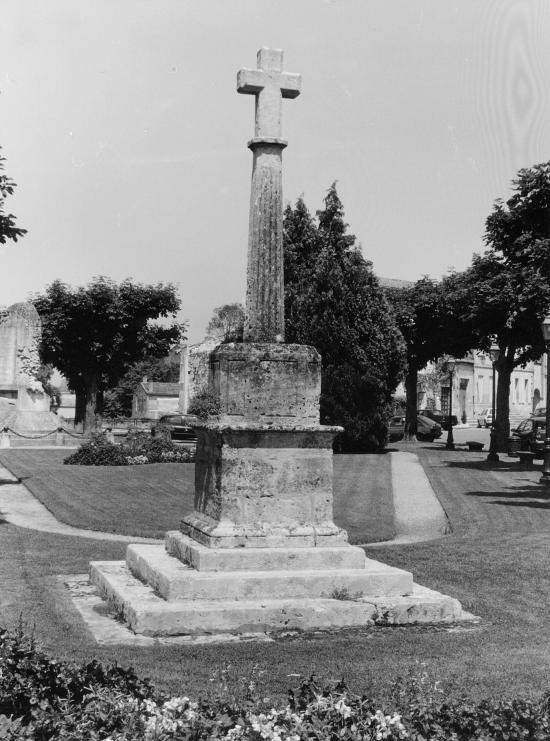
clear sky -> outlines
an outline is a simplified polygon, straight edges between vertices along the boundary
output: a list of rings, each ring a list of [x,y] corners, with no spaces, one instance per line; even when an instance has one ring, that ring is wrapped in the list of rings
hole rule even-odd
[[[0,305],[20,301],[57,278],[77,286],[97,275],[148,282],[173,282],[179,286],[192,341],[200,341],[213,307],[244,298],[251,154],[245,145],[253,133],[254,98],[236,94],[236,72],[242,67],[255,67],[256,51],[263,45],[284,49],[286,71],[302,73],[302,95],[283,104],[283,133],[290,143],[283,156],[284,197],[292,202],[302,193],[311,212],[321,207],[326,188],[336,179],[348,222],[379,276],[414,280],[427,273],[438,278],[451,267],[466,268],[473,252],[483,250],[484,221],[496,198],[510,195],[510,182],[519,168],[550,159],[550,2],[544,0],[40,0],[3,0],[0,34],[0,144],[7,159],[6,171],[19,185],[7,206],[29,233],[21,242],[0,247]]]

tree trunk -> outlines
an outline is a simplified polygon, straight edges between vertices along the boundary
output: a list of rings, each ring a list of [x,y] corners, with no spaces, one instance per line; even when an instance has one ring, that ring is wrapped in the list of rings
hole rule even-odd
[[[404,435],[403,439],[410,442],[416,442],[417,424],[417,391],[418,369],[409,367],[405,380],[406,400],[406,411],[404,431]]]
[[[75,430],[82,432],[85,417],[86,407],[86,397],[84,388],[75,389],[75,413],[74,424]]]
[[[101,413],[101,408],[98,409],[98,401],[101,406],[102,392],[98,390],[97,376],[90,376],[85,379],[85,409],[83,423],[83,433],[87,435],[100,429],[102,420]]]
[[[510,434],[509,407],[509,402],[511,375],[514,368],[513,361],[513,352],[511,360],[505,356],[499,359],[495,366],[498,373],[498,377],[496,399],[496,411],[495,428],[496,448],[497,452],[506,452],[508,445],[507,441]]]

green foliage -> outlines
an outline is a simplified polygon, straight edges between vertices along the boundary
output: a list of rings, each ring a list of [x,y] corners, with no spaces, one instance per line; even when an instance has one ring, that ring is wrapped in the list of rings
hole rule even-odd
[[[42,385],[46,394],[50,397],[51,401],[59,406],[61,402],[61,394],[59,388],[51,383],[51,379],[54,369],[51,364],[41,364],[36,376],[37,379]]]
[[[485,242],[489,249],[482,255],[474,255],[471,267],[457,277],[456,293],[460,298],[468,320],[475,325],[478,337],[477,347],[487,350],[493,345],[499,346],[499,358],[496,364],[498,375],[496,427],[497,450],[504,450],[509,432],[509,401],[510,379],[513,369],[541,357],[545,349],[541,329],[542,320],[550,308],[550,163],[544,163],[519,171],[513,183],[513,195],[505,202],[498,200],[486,221]]]
[[[215,417],[220,414],[221,408],[219,398],[212,392],[206,389],[197,393],[189,402],[188,413],[196,416],[200,419],[206,420],[209,417]]]
[[[325,424],[340,424],[346,429],[336,446],[348,449],[377,449],[385,444],[391,396],[402,376],[404,368],[404,344],[390,308],[369,263],[363,257],[353,235],[347,233],[343,209],[333,183],[325,199],[325,208],[317,213],[317,222],[312,218],[303,200],[299,199],[293,209],[289,204],[284,213],[285,284],[285,337],[287,342],[312,345],[321,353],[323,364],[321,400],[321,421]]]
[[[103,413],[103,398],[105,390],[116,386],[124,374],[136,361],[151,357],[166,357],[171,346],[181,339],[183,328],[175,322],[175,315],[180,306],[175,287],[170,284],[145,285],[134,283],[129,279],[118,284],[104,277],[97,277],[89,285],[73,289],[60,281],[53,282],[43,294],[34,297],[33,302],[42,320],[41,360],[52,364],[64,374],[70,387],[76,394],[76,408],[75,423],[84,422],[84,431],[92,430]],[[171,318],[172,322],[167,326],[152,322],[160,318]]]
[[[127,465],[127,457],[122,447],[114,444],[107,441],[105,434],[101,433],[92,434],[92,439],[83,444],[73,453],[64,459],[64,464],[71,465]]]
[[[16,185],[8,176],[3,173],[5,158],[0,154],[0,244],[5,244],[8,239],[17,242],[18,238],[27,233],[27,229],[18,228],[15,224],[15,216],[10,213],[6,214],[4,211],[4,201],[9,195],[13,195]]]
[[[259,741],[265,739],[371,741],[375,739],[425,741],[544,741],[550,737],[550,693],[546,693],[536,700],[508,699],[473,701],[465,697],[458,699],[449,698],[423,675],[411,675],[395,682],[390,691],[387,705],[352,693],[343,680],[323,687],[312,676],[289,691],[287,707],[273,707],[269,700],[258,696],[253,681],[249,681],[243,698],[232,697],[225,689],[219,696],[192,701],[186,696],[169,698],[156,691],[148,680],[142,680],[131,670],[94,661],[80,665],[52,659],[19,629],[13,632],[0,630],[0,739],[71,739],[75,741],[156,739],[160,741],[171,739],[225,739],[231,741]]]
[[[178,448],[169,438],[162,436],[152,438],[148,433],[130,433],[124,443],[120,445],[109,442],[104,433],[93,434],[91,440],[83,444],[72,454],[63,460],[65,465],[108,465],[112,466],[177,462],[189,462],[194,460],[194,450]]]
[[[207,336],[220,341],[221,343],[236,342],[242,342],[243,338],[244,324],[245,314],[243,306],[239,303],[232,303],[223,305],[214,309],[212,317],[207,326]]]
[[[133,394],[140,383],[146,376],[148,381],[159,382],[179,382],[179,363],[175,363],[168,357],[162,358],[148,358],[135,362],[124,374],[116,386],[106,391],[104,396],[103,415],[109,418],[131,417]]]
[[[108,735],[107,728],[109,722],[113,722],[111,729],[124,728],[125,718],[117,713],[115,699],[120,695],[135,697],[138,701],[148,699],[160,700],[162,696],[154,690],[149,681],[139,679],[132,669],[124,669],[116,665],[107,666],[95,660],[85,664],[79,665],[53,659],[38,647],[34,639],[25,635],[21,626],[15,631],[0,630],[0,721],[4,718],[4,727],[18,732],[11,735],[2,735],[2,724],[0,723],[0,738],[56,738],[67,722],[74,723],[80,714],[91,716],[98,731],[98,736],[75,735],[70,738],[103,738]],[[94,696],[100,696],[103,690],[107,701],[104,716],[86,709]],[[105,735],[99,735],[100,721],[106,719]],[[12,718],[11,725],[6,718]]]
[[[385,288],[385,293],[395,313],[397,324],[405,340],[407,359],[407,372],[405,384],[407,398],[406,409],[405,437],[410,438],[416,436],[417,420],[417,397],[418,373],[431,361],[435,361],[445,354],[461,357],[478,344],[478,340],[475,324],[468,320],[468,314],[463,302],[464,298],[456,289],[457,279],[456,275],[452,274],[439,281],[434,281],[426,276],[410,286]]]

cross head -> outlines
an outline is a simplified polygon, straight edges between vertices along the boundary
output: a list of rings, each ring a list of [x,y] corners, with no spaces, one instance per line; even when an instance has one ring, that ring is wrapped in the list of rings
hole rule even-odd
[[[283,58],[282,50],[263,47],[257,53],[257,69],[241,69],[237,76],[237,89],[239,93],[255,95],[256,101],[255,124],[255,138],[272,139],[279,139],[282,134],[282,98],[295,98],[300,94],[301,80],[300,74],[282,72]]]

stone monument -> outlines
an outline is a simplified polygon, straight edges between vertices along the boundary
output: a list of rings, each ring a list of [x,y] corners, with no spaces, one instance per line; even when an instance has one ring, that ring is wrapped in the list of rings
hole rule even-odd
[[[41,333],[41,320],[33,304],[27,302],[15,304],[9,308],[6,315],[0,325],[0,397],[15,399],[15,408],[0,410],[0,424],[27,438],[55,431],[59,425],[59,418],[50,411],[50,397],[45,393],[41,383],[36,378],[40,364],[38,349]]]
[[[332,503],[333,465],[332,441],[341,428],[319,424],[321,359],[314,347],[284,344],[284,307],[281,180],[283,140],[281,136],[281,99],[299,96],[301,76],[282,72],[282,51],[264,48],[258,52],[257,69],[238,72],[237,91],[256,96],[255,136],[249,143],[253,158],[249,229],[245,342],[219,345],[210,356],[210,385],[220,402],[220,415],[198,427],[194,512],[182,520],[179,530],[166,533],[165,546],[129,545],[125,562],[92,562],[90,579],[135,632],[150,635],[259,632],[288,629],[328,628],[372,624],[380,614],[401,616],[403,620],[453,620],[462,616],[459,602],[424,589],[421,597],[410,573],[366,558],[363,549],[348,544],[346,532],[334,523]]]

